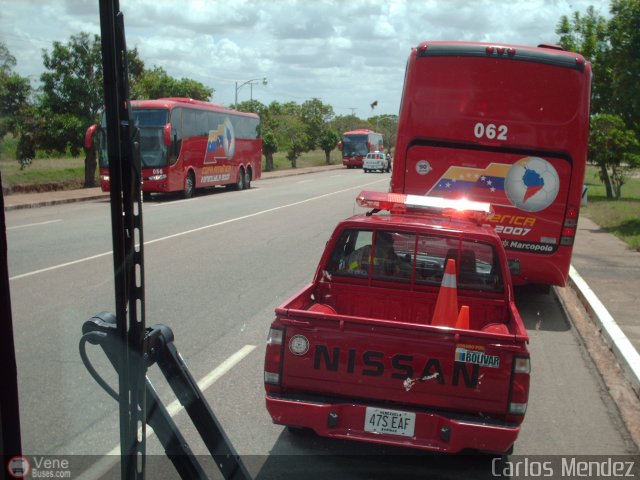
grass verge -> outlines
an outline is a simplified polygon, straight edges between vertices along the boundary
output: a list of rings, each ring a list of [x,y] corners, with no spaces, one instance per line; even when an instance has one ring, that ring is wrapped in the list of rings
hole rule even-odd
[[[30,165],[21,170],[19,162],[10,155],[5,154],[0,157],[0,170],[2,174],[3,186],[14,192],[33,190],[73,189],[82,187],[84,180],[84,157],[48,158],[35,158]],[[324,151],[316,150],[302,155],[297,161],[297,168],[326,165],[326,161]],[[283,170],[291,168],[291,163],[286,157],[286,152],[277,152],[274,156],[274,170]],[[340,152],[336,151],[331,153],[332,165],[341,162]]]
[[[587,170],[585,183],[588,188],[588,204],[581,209],[582,214],[586,216],[605,230],[615,235],[624,241],[633,249],[640,251],[640,178],[634,177],[629,178],[627,183],[622,187],[622,198],[618,200],[607,199],[604,187],[599,179],[597,168],[589,166]]]

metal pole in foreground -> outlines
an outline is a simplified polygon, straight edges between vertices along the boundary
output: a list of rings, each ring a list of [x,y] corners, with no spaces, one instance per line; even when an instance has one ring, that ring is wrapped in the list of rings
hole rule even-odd
[[[124,21],[118,0],[99,0],[107,139],[109,164],[116,314],[116,327],[118,339],[118,353],[117,366],[119,381],[118,395],[120,419],[121,479],[144,479],[146,435],[146,399],[145,388],[146,368],[143,360],[145,323],[144,308],[142,209],[140,186],[140,157],[134,154],[134,139],[130,113]]]

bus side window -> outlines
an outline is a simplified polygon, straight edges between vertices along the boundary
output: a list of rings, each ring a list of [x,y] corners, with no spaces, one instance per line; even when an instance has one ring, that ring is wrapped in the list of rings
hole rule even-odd
[[[174,164],[177,160],[180,153],[183,134],[182,122],[182,118],[183,108],[174,108],[171,113],[171,127],[172,147],[170,151],[169,158],[169,164]]]

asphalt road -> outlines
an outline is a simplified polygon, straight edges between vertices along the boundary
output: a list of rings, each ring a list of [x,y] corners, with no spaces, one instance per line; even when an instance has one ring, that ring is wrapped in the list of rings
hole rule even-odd
[[[361,189],[387,190],[389,176],[345,169],[303,176],[257,181],[249,192],[214,191],[185,200],[165,198],[144,203],[146,324],[163,323],[174,329],[176,345],[196,379],[202,379],[207,398],[239,453],[244,456],[252,475],[263,478],[293,478],[299,471],[347,478],[389,478],[403,472],[406,477],[436,475],[443,478],[492,478],[494,464],[483,458],[460,462],[456,457],[424,454],[398,449],[324,439],[306,433],[295,435],[271,423],[264,404],[262,363],[267,332],[275,307],[310,281],[329,234],[337,222],[359,210],[353,201]],[[97,312],[114,309],[109,203],[99,201],[7,212],[10,281],[19,377],[23,447],[25,454],[94,455],[118,454],[117,404],[90,377],[79,359],[78,344],[82,323]],[[638,455],[613,402],[582,343],[554,297],[525,290],[518,292],[518,305],[531,337],[532,381],[529,408],[515,453],[519,455]],[[184,412],[177,409],[174,417],[196,453],[207,454]],[[159,443],[152,434],[148,440],[149,466],[160,468],[171,478],[171,467],[164,467]],[[115,374],[97,347],[90,347],[90,357],[111,385],[117,386]],[[148,374],[167,405],[175,400],[155,367]],[[111,476],[117,456],[101,460],[91,476]]]

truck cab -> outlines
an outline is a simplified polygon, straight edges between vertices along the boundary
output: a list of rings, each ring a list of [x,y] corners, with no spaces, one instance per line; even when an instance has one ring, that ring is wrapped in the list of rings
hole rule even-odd
[[[382,192],[361,192],[356,202],[372,211],[340,221],[328,242],[312,282],[278,308],[268,336],[265,360],[266,406],[275,424],[312,428],[318,435],[453,453],[470,449],[502,453],[512,449],[526,412],[529,384],[528,336],[514,303],[509,269],[502,243],[492,227],[484,223],[490,211],[489,205]]]

